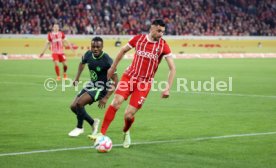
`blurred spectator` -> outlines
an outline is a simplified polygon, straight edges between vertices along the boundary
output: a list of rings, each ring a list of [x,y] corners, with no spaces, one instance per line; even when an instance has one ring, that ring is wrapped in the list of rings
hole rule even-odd
[[[233,35],[242,36],[276,36],[276,0],[217,0],[122,0],[31,0],[22,0],[18,1],[12,0],[0,0],[0,34],[45,34],[50,31],[50,27],[54,22],[58,21],[62,30],[68,34],[101,34],[114,35],[127,34],[131,35],[147,31],[151,20],[158,18],[163,18],[167,24],[166,34],[171,35],[216,35],[229,36]]]

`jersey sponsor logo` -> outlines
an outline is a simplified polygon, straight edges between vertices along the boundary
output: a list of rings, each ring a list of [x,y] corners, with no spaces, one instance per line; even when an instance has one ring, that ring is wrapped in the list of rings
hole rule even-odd
[[[90,71],[90,75],[91,81],[97,81],[98,77],[97,73],[95,71],[91,70]]]
[[[52,42],[61,42],[62,41],[61,37],[60,39],[53,39]]]
[[[152,59],[157,59],[158,57],[157,53],[156,55],[149,52],[138,50],[137,49],[137,53],[136,51],[137,55],[144,57],[146,57]]]

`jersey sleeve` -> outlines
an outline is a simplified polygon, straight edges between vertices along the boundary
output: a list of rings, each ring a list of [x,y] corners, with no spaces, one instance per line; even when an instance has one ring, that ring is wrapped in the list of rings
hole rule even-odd
[[[49,32],[47,38],[49,42],[52,42],[52,39]]]
[[[129,41],[127,45],[132,48],[135,48],[138,41],[141,36],[142,35],[137,35],[135,36],[131,39]]]
[[[113,59],[109,56],[107,57],[107,61],[110,69],[110,67],[111,67],[113,63]],[[114,73],[115,75],[117,72],[117,68]]]
[[[113,63],[112,57],[111,59],[108,55],[108,61],[107,59],[109,67],[111,67],[111,66]]]
[[[82,56],[81,61],[82,64],[86,64],[88,62],[89,56],[89,51],[88,51]]]
[[[113,59],[110,57],[108,57],[108,61],[109,69],[111,67],[113,63]],[[114,73],[115,75],[117,72],[117,68]]]
[[[169,46],[165,41],[164,46],[164,48],[162,53],[163,57],[164,58],[168,57],[172,57],[172,55],[171,50]]]

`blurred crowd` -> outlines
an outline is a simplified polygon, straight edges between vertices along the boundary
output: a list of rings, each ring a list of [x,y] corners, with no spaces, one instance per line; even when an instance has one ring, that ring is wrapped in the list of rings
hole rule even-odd
[[[163,18],[167,24],[166,31],[166,35],[215,35],[230,36],[234,35],[241,36],[276,36],[276,0],[179,0],[0,0],[0,34],[44,34],[50,31],[53,23],[58,22],[62,31],[68,34],[77,34],[122,35],[131,35],[139,33],[147,32],[152,19]]]

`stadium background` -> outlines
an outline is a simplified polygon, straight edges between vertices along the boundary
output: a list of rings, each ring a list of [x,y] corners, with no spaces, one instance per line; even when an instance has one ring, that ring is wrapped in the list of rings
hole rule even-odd
[[[48,0],[0,0],[0,7],[0,117],[0,167],[140,167],[231,167],[270,168],[275,167],[276,116],[275,111],[276,86],[275,33],[276,0],[254,0],[250,1],[240,0],[197,0],[193,1],[183,0],[176,1],[160,0],[106,0],[102,1],[98,0]],[[51,28],[52,23],[56,21],[76,48],[77,56],[72,55],[71,51],[67,50],[69,68],[68,74],[71,79],[75,76],[80,57],[88,48],[92,37],[99,35],[105,38],[105,49],[113,58],[121,47],[115,47],[115,42],[119,40],[124,44],[136,33],[146,33],[151,20],[158,17],[163,17],[168,26],[165,37],[171,47],[176,58],[196,58],[196,59],[175,59],[177,70],[177,78],[184,78],[190,81],[208,81],[212,76],[217,81],[227,81],[228,77],[233,77],[233,92],[202,92],[195,90],[177,92],[176,80],[169,100],[160,100],[160,92],[151,92],[143,108],[138,114],[132,130],[132,139],[135,144],[127,151],[121,147],[124,103],[108,133],[115,145],[109,154],[100,154],[91,148],[91,143],[86,137],[90,129],[86,124],[84,134],[78,138],[70,138],[66,135],[74,126],[75,119],[68,107],[77,92],[72,86],[62,91],[60,82],[53,92],[46,91],[43,84],[46,79],[55,77],[49,50],[45,59],[37,59],[46,41],[46,34]],[[156,76],[157,81],[167,80],[167,66],[163,61]],[[104,110],[99,110],[95,105],[86,108],[92,116],[102,119]],[[131,61],[127,59],[122,61],[118,71],[120,75]],[[82,76],[83,81],[89,80],[89,73],[85,71]],[[197,59],[208,58],[224,58],[222,59]],[[133,52],[126,58],[131,58]]]

